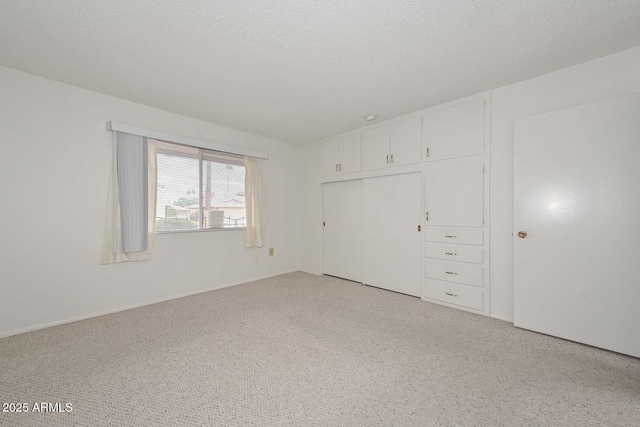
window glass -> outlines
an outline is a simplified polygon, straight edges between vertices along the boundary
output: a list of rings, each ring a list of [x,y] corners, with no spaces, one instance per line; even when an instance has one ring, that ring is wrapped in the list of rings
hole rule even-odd
[[[246,226],[245,191],[245,166],[229,163],[221,163],[207,160],[203,162],[203,221],[203,228],[242,228]]]
[[[157,142],[157,187],[156,232],[167,232],[212,229],[229,229],[246,227],[245,190],[245,170],[242,157],[228,154],[163,142]]]

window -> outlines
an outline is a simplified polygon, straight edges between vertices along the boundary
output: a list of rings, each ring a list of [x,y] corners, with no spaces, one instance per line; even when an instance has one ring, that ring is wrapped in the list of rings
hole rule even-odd
[[[245,190],[245,170],[243,156],[157,141],[157,185],[156,232],[169,232],[193,230],[235,229],[246,228]]]

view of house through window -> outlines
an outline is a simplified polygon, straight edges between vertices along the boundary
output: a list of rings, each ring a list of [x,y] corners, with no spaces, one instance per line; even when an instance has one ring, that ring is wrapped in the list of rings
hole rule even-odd
[[[157,185],[156,232],[195,230],[241,228],[246,227],[245,192],[245,170],[242,156],[157,141]]]

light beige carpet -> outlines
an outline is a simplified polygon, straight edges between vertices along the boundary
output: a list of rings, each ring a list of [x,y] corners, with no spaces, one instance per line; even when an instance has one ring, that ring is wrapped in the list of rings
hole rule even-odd
[[[327,277],[293,273],[282,276],[0,340],[0,401],[5,402],[72,402],[72,413],[0,414],[0,425],[39,426],[189,426],[194,425],[395,426],[640,426],[640,360],[518,329],[507,323],[435,305],[406,296]]]

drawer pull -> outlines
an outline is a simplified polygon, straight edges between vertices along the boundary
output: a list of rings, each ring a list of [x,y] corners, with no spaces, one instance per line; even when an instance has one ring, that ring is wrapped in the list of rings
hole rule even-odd
[[[449,296],[455,297],[459,296],[457,294],[449,293],[444,293]]]
[[[457,273],[455,272],[451,272],[447,271],[444,273],[451,275],[457,275]]]
[[[445,235],[445,238],[454,238],[454,239],[458,237],[454,235]]]
[[[457,256],[457,255],[456,253],[446,252],[445,251],[445,255],[453,256]]]

